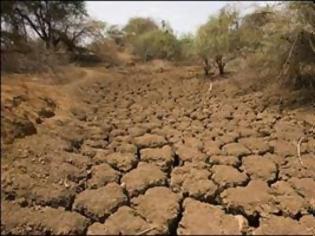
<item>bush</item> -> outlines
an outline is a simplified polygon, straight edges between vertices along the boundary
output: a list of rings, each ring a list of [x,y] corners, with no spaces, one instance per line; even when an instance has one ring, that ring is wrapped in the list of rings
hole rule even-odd
[[[221,75],[224,74],[224,68],[226,64],[230,59],[228,59],[229,57],[233,58],[234,54],[238,51],[239,46],[238,23],[239,12],[234,9],[230,9],[226,7],[222,9],[218,15],[210,17],[207,23],[201,26],[198,30],[195,42],[197,53],[204,61],[204,65],[205,75],[207,75],[210,68],[209,59],[208,61],[209,56],[214,62],[214,65],[218,68]]]
[[[179,55],[180,51],[179,43],[174,35],[170,33],[164,32],[160,30],[155,30],[143,34],[136,38],[133,43],[134,53],[139,56],[145,61],[153,59],[175,59]]]
[[[130,36],[137,36],[154,30],[158,30],[159,27],[158,26],[152,19],[148,18],[134,17],[129,20],[127,24],[124,28],[123,30]]]
[[[22,50],[24,51],[12,49],[6,50],[1,52],[1,72],[12,73],[20,73],[41,72],[45,72],[57,66],[65,65],[69,62],[69,58],[67,54],[55,52],[54,50],[48,50],[42,42],[36,41],[30,41],[27,45],[27,50]]]
[[[178,41],[180,52],[179,59],[183,61],[191,62],[195,61],[197,56],[195,48],[193,35],[189,34],[185,35],[183,35]]]
[[[253,59],[251,64],[257,71],[261,71],[262,77],[266,79],[269,77],[283,85],[299,88],[304,87],[311,87],[315,88],[315,75],[314,71],[315,59],[315,50],[312,46],[315,42],[315,27],[314,29],[315,7],[311,3],[303,2],[284,3],[280,8],[268,9],[261,9],[246,17],[251,20],[252,28],[245,24],[241,27],[241,31],[246,32],[246,35],[252,36],[249,41],[247,36],[247,42],[243,39],[248,47],[254,51]]]
[[[93,52],[96,58],[98,58],[99,62],[107,63],[107,64],[111,66],[114,65],[118,65],[120,62],[118,56],[118,49],[116,43],[112,40],[108,39],[104,39],[96,42],[93,42],[88,48]]]

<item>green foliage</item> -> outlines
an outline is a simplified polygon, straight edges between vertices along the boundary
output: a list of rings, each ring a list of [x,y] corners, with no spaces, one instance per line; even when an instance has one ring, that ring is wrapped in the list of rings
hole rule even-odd
[[[52,66],[58,66],[59,63],[64,64],[74,55],[78,53],[81,47],[79,45],[87,37],[97,37],[97,32],[101,32],[102,26],[97,22],[88,19],[84,1],[50,1],[46,0],[36,1],[21,1],[11,0],[11,1],[1,1],[1,53],[6,55],[1,58],[3,62],[0,69],[12,72],[33,71],[37,68],[38,72],[47,65]],[[69,51],[66,53],[62,52],[64,48]],[[44,44],[45,50],[39,46]]]
[[[258,71],[262,71],[265,75],[265,77],[276,78],[276,82],[280,82],[283,84],[292,85],[296,87],[315,87],[315,73],[314,69],[315,63],[315,51],[312,47],[313,43],[315,44],[315,8],[313,4],[309,2],[292,2],[281,4],[278,8],[260,9],[246,17],[250,23],[245,22],[241,27],[241,31],[244,35],[242,40],[246,46],[250,48],[254,52],[253,57]],[[244,37],[246,35],[252,38]]]
[[[195,40],[197,52],[200,56],[205,57],[212,56],[223,55],[227,53],[232,53],[237,47],[235,39],[236,38],[237,22],[238,12],[227,8],[223,8],[220,12],[218,16],[211,16],[206,24],[201,26],[197,32],[196,41]]]
[[[135,54],[139,55],[143,60],[158,59],[173,59],[179,55],[179,50],[180,50],[178,42],[176,38],[173,34],[167,33],[160,30],[154,30],[143,34],[136,39],[134,43],[134,50]]]
[[[239,12],[232,8],[227,7],[222,9],[217,16],[211,16],[206,24],[202,25],[199,29],[195,41],[196,51],[199,56],[203,58],[208,66],[207,58],[210,57],[215,61],[220,71],[220,75],[224,73],[224,67],[226,63],[223,56],[229,55],[233,55],[239,48],[238,22],[238,18]]]
[[[138,36],[144,33],[158,29],[158,25],[151,19],[150,18],[134,17],[129,20],[127,24],[123,29],[128,35],[134,36]]]
[[[194,38],[192,34],[187,34],[185,35],[184,35],[178,39],[178,42],[180,50],[180,59],[185,60],[192,60],[196,57],[196,53],[194,41]]]
[[[249,59],[249,65],[253,67],[264,75],[264,77],[274,78],[275,81],[296,86],[315,87],[315,6],[312,2],[300,1],[298,2],[276,3],[272,6],[268,6],[258,8],[253,12],[241,17],[238,11],[230,7],[223,8],[218,15],[210,17],[207,23],[201,26],[198,31],[194,41],[196,52],[203,59],[207,67],[208,65],[207,58],[213,58],[219,70],[223,72],[224,67],[230,56],[231,60],[237,56],[247,55]]]
[[[17,33],[12,29],[24,29],[25,33],[25,37],[29,36],[25,26],[27,26],[34,31],[37,36],[45,42],[47,48],[54,47],[66,36],[69,39],[72,35],[76,35],[69,41],[75,41],[78,32],[81,36],[81,30],[76,30],[79,25],[77,21],[81,21],[83,17],[87,15],[84,1],[53,1],[43,0],[41,1],[4,1],[1,5],[2,9],[1,14],[1,18],[2,22],[8,30],[8,32]]]
[[[239,29],[240,45],[245,52],[252,52],[258,49],[262,46],[262,42],[261,40],[264,35],[264,33],[261,29],[261,27],[263,27],[270,22],[273,18],[274,14],[271,8],[272,7],[267,6],[266,7],[262,7],[255,10],[253,13],[245,15],[241,20],[241,24]]]

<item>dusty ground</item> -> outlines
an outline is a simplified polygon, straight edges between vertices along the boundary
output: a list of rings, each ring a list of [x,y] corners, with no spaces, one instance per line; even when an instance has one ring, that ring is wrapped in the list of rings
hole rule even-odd
[[[24,78],[5,80],[2,84],[1,109],[1,143],[2,147],[1,168],[1,234],[203,234],[315,234],[315,149],[314,126],[315,116],[314,107],[310,106],[301,110],[285,109],[279,98],[265,95],[261,92],[241,93],[239,84],[232,79],[213,82],[211,90],[208,81],[195,78],[196,67],[178,68],[157,63],[152,65],[141,65],[107,70],[99,68],[83,69],[65,84],[41,83]],[[300,145],[296,143],[302,138]]]

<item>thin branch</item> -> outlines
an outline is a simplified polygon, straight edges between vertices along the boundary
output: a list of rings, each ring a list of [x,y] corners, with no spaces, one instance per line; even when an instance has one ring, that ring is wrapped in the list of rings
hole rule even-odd
[[[156,228],[154,227],[156,226],[151,226],[151,227],[139,232],[140,233],[135,234],[138,235],[142,235],[147,233]]]
[[[289,63],[289,59],[290,60],[293,53],[293,51],[297,42],[298,38],[299,38],[299,34],[298,34],[295,39],[293,44],[290,50],[287,58],[285,62],[282,67],[282,69],[279,74],[277,78],[280,78],[281,76],[282,75],[286,73],[287,73],[287,69],[285,73],[283,73],[286,65]]]
[[[301,156],[301,143],[303,142],[304,138],[305,137],[301,137],[297,143],[297,154],[300,162],[302,166],[304,166]]]
[[[38,31],[37,27],[27,15],[22,12],[19,8],[15,8],[15,10],[21,17],[27,21],[33,30],[37,33],[40,38],[44,40],[45,39],[44,35],[43,35]]]
[[[309,38],[309,44],[313,52],[315,53],[315,44],[314,46],[311,38],[310,36]]]
[[[209,87],[208,91],[209,95],[212,90],[213,85],[211,81]]]
[[[49,37],[47,32],[46,31],[46,26],[44,21],[43,23],[43,17],[44,19],[42,12],[42,6],[40,3],[39,7],[40,6],[38,10],[38,13],[36,9],[34,10],[34,14],[36,17],[39,24],[40,29],[41,29],[43,35],[47,40],[48,38]]]

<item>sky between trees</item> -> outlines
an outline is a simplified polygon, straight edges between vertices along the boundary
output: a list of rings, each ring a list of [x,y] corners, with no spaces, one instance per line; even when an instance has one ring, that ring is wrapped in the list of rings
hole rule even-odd
[[[215,14],[224,6],[227,4],[235,4],[240,9],[242,13],[247,13],[254,9],[254,6],[260,6],[268,4],[275,4],[275,1],[246,1],[242,2],[224,1],[128,1],[116,1],[118,2],[110,1],[87,1],[86,4],[88,12],[92,18],[104,21],[110,24],[125,25],[129,18],[136,16],[145,17],[151,17],[159,23],[163,19],[169,22],[177,35],[180,35],[186,33],[195,33],[197,29],[201,24],[205,23],[210,15]]]

